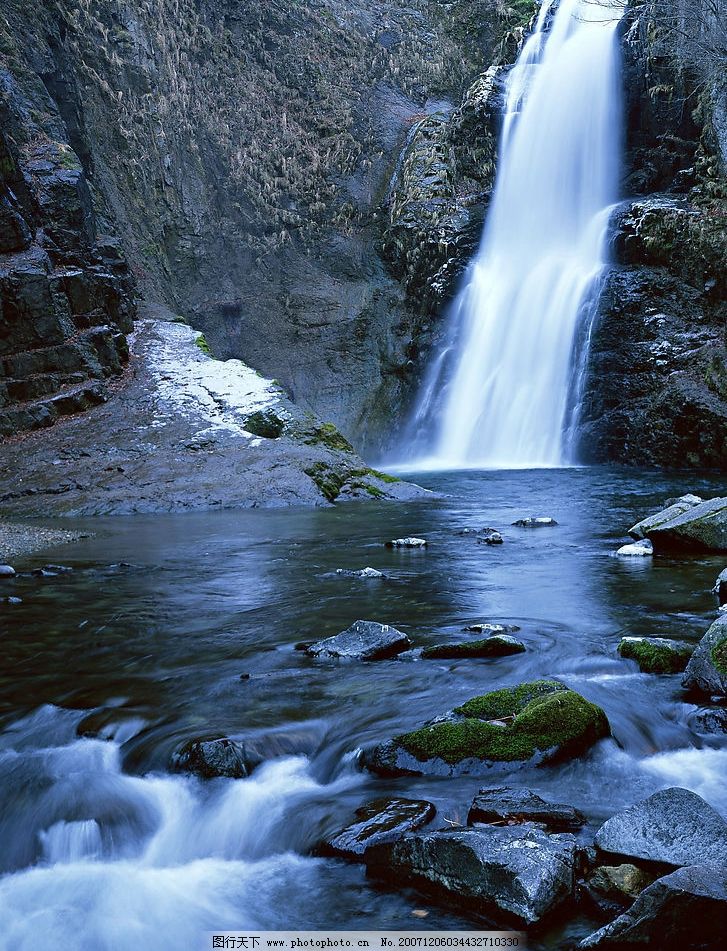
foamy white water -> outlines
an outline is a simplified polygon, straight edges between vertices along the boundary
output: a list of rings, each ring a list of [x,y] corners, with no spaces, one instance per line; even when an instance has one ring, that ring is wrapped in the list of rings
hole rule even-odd
[[[573,461],[572,444],[591,320],[607,255],[608,215],[618,196],[622,114],[619,75],[620,64],[616,28],[621,11],[586,0],[563,0],[552,15],[553,3],[544,3],[534,30],[509,75],[497,175],[480,249],[469,269],[465,285],[451,308],[445,344],[433,360],[412,419],[411,455],[422,468],[559,466]]]

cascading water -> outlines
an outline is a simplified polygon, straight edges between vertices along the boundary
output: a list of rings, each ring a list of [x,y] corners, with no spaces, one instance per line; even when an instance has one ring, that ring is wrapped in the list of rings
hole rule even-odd
[[[480,248],[468,271],[466,282],[451,310],[445,344],[428,371],[411,424],[410,455],[423,468],[559,466],[571,462],[571,439],[592,316],[607,255],[607,221],[618,190],[621,114],[617,25],[621,11],[605,0],[562,0],[556,10],[556,2],[542,4],[535,28],[508,77],[498,171]]]

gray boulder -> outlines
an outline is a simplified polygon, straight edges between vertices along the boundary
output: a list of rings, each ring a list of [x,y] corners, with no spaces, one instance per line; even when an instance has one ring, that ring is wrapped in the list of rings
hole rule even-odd
[[[727,550],[727,498],[722,497],[702,502],[646,531],[647,535],[652,542],[656,553],[690,551],[698,552],[709,551],[722,552]]]
[[[727,852],[727,823],[708,803],[691,791],[678,787],[674,787],[660,791],[615,815],[604,823],[596,834],[595,845],[603,851],[633,858],[676,866],[707,862]]]
[[[727,929],[727,865],[706,864],[683,867],[658,880],[642,891],[629,910],[581,942],[578,947],[582,949],[609,949],[621,951],[651,947],[660,951],[714,951],[723,946]]]
[[[481,536],[477,538],[478,543],[490,545],[498,545],[503,544],[504,540],[500,532],[492,528],[487,528],[482,530]]]
[[[691,657],[685,671],[682,683],[685,688],[697,691],[710,696],[727,696],[727,615],[723,614],[709,628],[700,641]]]
[[[311,645],[305,650],[308,655],[322,659],[352,659],[366,661],[374,661],[393,657],[411,647],[411,643],[407,635],[389,625],[385,625],[372,621],[359,620],[338,635],[326,638]]]
[[[551,831],[568,831],[579,828],[585,824],[585,817],[571,805],[548,802],[527,788],[508,786],[501,786],[492,788],[482,788],[472,802],[467,821],[469,825],[476,823],[516,823],[531,822],[544,825]]]
[[[370,579],[384,579],[385,575],[380,571],[371,567],[367,567],[355,570],[336,568],[336,575],[344,577]]]
[[[690,729],[699,734],[706,735],[720,735],[727,734],[727,709],[720,707],[709,708],[707,707],[699,709],[690,715],[688,722]]]
[[[220,738],[212,740],[193,741],[184,747],[174,760],[176,768],[193,773],[205,779],[222,777],[238,779],[246,777],[249,773],[244,757],[244,752],[239,744],[227,738]]]
[[[721,605],[727,604],[727,568],[725,568],[720,573],[715,582],[712,592],[718,597],[719,603]]]
[[[664,509],[636,523],[627,533],[634,539],[646,539],[650,531],[678,516],[683,514],[702,503],[702,499],[696,495],[688,494],[669,502]]]
[[[342,830],[320,848],[321,854],[343,857],[355,860],[361,860],[370,848],[395,841],[427,824],[435,815],[435,807],[429,801],[394,798],[375,800],[356,810],[356,821]]]
[[[415,833],[396,842],[391,849],[386,868],[378,869],[398,883],[408,882],[445,899],[474,907],[482,914],[499,924],[533,925],[573,896],[576,849],[575,837],[568,834],[550,836],[533,826],[524,826],[501,828],[484,826],[477,829]]]
[[[391,548],[422,548],[427,547],[427,541],[421,538],[412,536],[408,536],[391,540],[385,543],[386,547]]]
[[[15,577],[16,573],[15,569],[9,565],[0,565],[0,578],[11,578]]]

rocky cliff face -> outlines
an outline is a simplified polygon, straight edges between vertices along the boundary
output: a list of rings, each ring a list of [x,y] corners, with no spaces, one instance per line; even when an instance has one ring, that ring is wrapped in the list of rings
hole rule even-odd
[[[239,357],[282,382],[296,401],[336,422],[364,442],[399,398],[409,343],[416,334],[418,315],[376,251],[380,230],[379,208],[408,130],[422,117],[454,103],[490,57],[513,10],[492,0],[344,0],[133,0],[7,0],[0,15],[0,55],[5,113],[16,112],[9,138],[27,150],[43,140],[55,182],[75,178],[86,218],[101,235],[117,232],[140,291],[191,320],[204,331],[219,357]],[[84,233],[79,220],[75,230],[92,249],[95,235]],[[22,154],[19,169],[23,179],[32,174]]]
[[[626,15],[624,35],[628,146],[625,191],[642,197],[627,200],[614,216],[614,266],[607,276],[591,347],[591,361],[582,414],[582,449],[586,459],[674,467],[727,467],[727,354],[725,336],[727,317],[727,220],[727,128],[724,119],[727,102],[725,77],[727,12],[721,3],[653,0]]]

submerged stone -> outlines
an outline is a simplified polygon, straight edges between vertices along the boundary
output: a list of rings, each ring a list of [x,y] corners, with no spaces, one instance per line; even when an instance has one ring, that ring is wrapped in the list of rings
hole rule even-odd
[[[618,951],[651,947],[660,951],[708,951],[722,947],[727,929],[727,866],[720,861],[714,864],[692,865],[681,868],[656,881],[641,892],[629,910],[581,942],[578,947],[582,949],[612,949]]]
[[[469,811],[467,821],[469,825],[476,823],[515,823],[531,822],[547,826],[551,831],[568,831],[579,828],[585,823],[585,817],[572,806],[560,803],[554,803],[544,800],[529,789],[522,787],[502,786],[491,788],[482,788],[474,799]]]
[[[484,826],[476,829],[411,834],[396,842],[391,849],[386,866],[376,870],[399,883],[406,882],[419,887],[448,903],[452,901],[469,906],[494,921],[503,924],[532,925],[544,918],[573,896],[576,847],[574,836],[566,834],[551,836],[532,826],[498,828]]]
[[[689,790],[679,787],[672,787],[658,792],[613,816],[602,825],[595,837],[595,845],[603,851],[636,859],[678,866],[712,861],[724,855],[727,849],[727,822],[702,798]]]
[[[317,658],[355,659],[365,661],[371,661],[391,658],[411,647],[411,643],[407,635],[389,625],[384,625],[373,621],[359,620],[341,633],[314,643],[306,648],[306,653]]]
[[[508,635],[503,634],[476,640],[426,647],[422,651],[422,658],[427,659],[451,659],[500,657],[525,652],[525,645],[520,641]]]
[[[11,578],[16,576],[16,571],[12,566],[8,565],[0,565],[0,578]]]
[[[366,568],[356,570],[342,569],[336,569],[336,574],[343,577],[354,577],[368,579],[381,579],[385,578],[385,574],[376,569],[369,567],[364,567]]]
[[[375,800],[356,810],[356,821],[345,828],[327,842],[320,850],[322,854],[339,856],[358,860],[362,859],[367,851],[373,847],[394,841],[422,827],[434,817],[436,809],[429,801],[398,798]]]
[[[554,518],[543,516],[530,516],[530,517],[519,519],[512,523],[514,526],[532,528],[557,526],[558,522]]]
[[[210,779],[219,777],[234,778],[244,778],[249,774],[241,746],[226,737],[213,740],[203,741],[193,741],[186,745],[174,760],[174,764],[177,768],[194,773],[204,779]]]
[[[492,528],[485,528],[477,539],[478,543],[490,545],[498,545],[503,544],[504,540],[500,532]]]
[[[727,696],[727,615],[722,614],[709,628],[698,644],[687,665],[683,680],[684,687],[711,696]]]
[[[365,753],[365,763],[374,771],[385,775],[422,774],[440,775],[483,774],[498,763],[539,763],[578,755],[611,732],[604,711],[575,692],[555,681],[536,681],[496,691],[474,698],[455,710],[448,718],[426,725],[420,729],[398,736]]]
[[[672,674],[684,671],[694,650],[694,645],[684,642],[655,637],[643,637],[629,636],[621,639],[617,649],[622,658],[635,660],[642,672],[658,674]]]
[[[520,632],[520,627],[517,625],[482,622],[466,626],[463,630],[473,633],[484,633],[490,635],[512,633]]]

